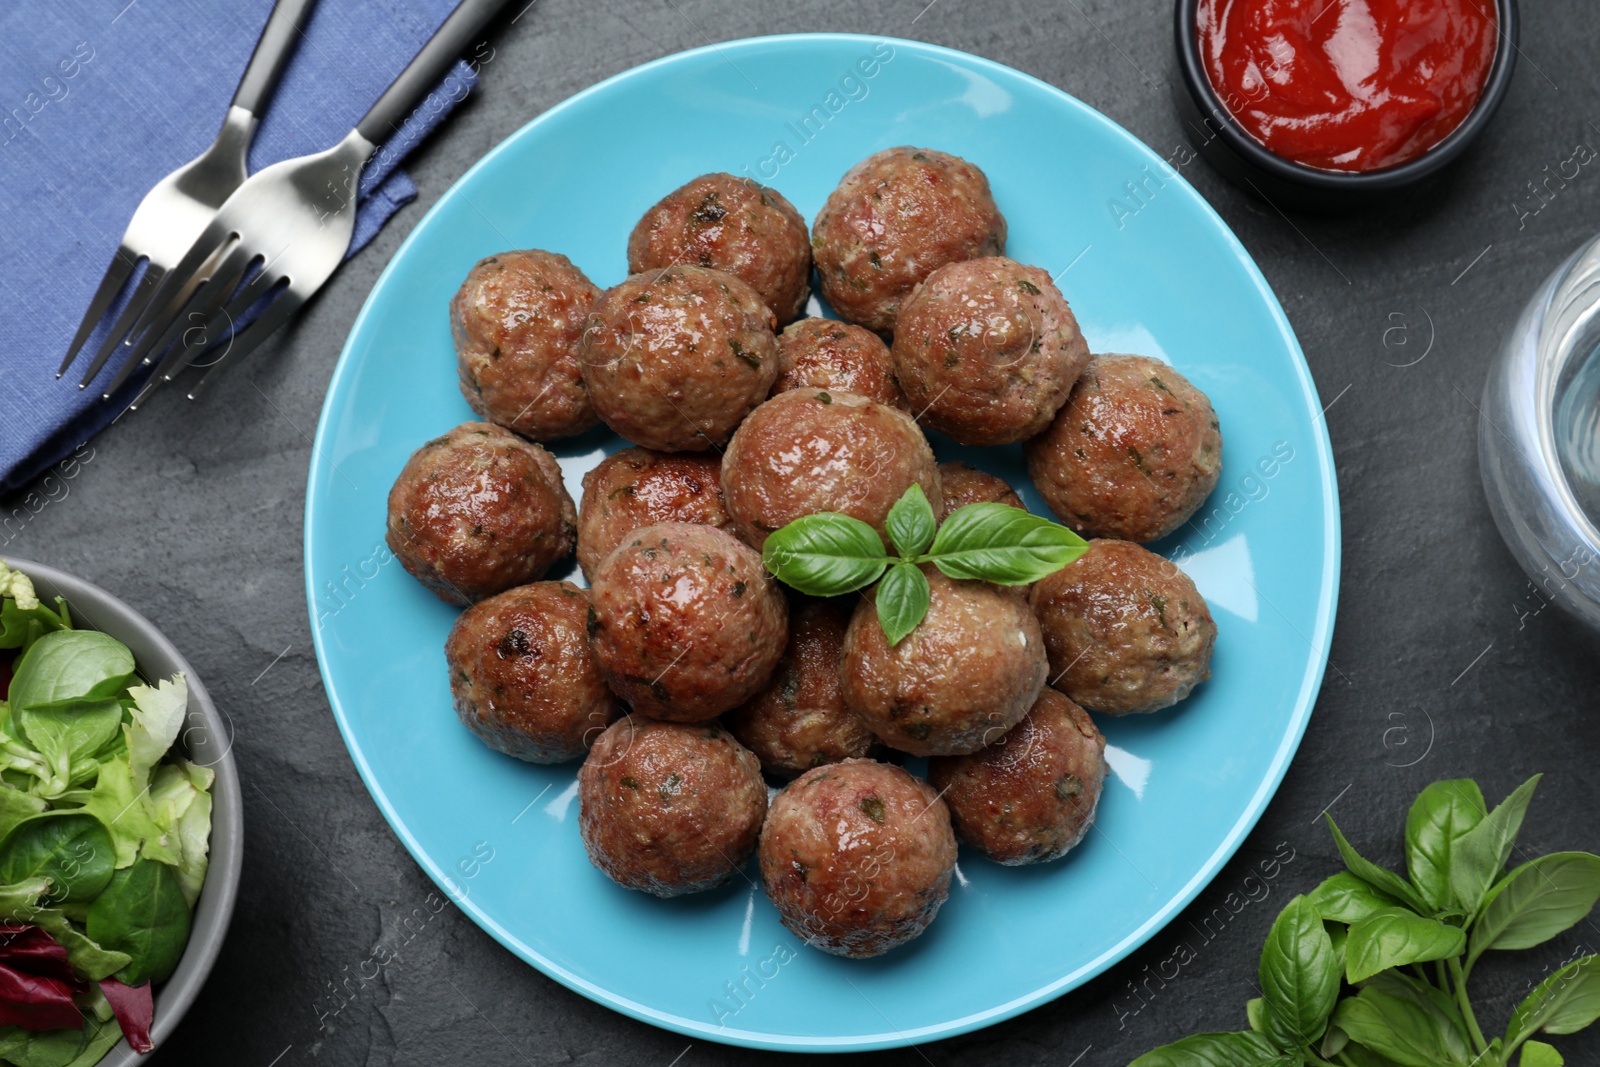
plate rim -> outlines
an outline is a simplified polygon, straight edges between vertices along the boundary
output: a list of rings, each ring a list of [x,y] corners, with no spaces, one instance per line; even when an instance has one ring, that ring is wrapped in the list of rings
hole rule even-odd
[[[1320,414],[1311,419],[1324,512],[1322,557],[1324,568],[1317,599],[1315,628],[1306,638],[1312,653],[1296,697],[1291,722],[1264,777],[1238,819],[1193,877],[1127,936],[1075,970],[1007,1002],[956,1018],[912,1029],[841,1036],[785,1035],[718,1027],[650,1007],[597,985],[523,944],[469,898],[459,896],[449,875],[433,861],[397,814],[348,727],[348,720],[330,678],[318,615],[310,549],[317,517],[314,500],[332,475],[323,459],[333,408],[356,364],[351,343],[364,329],[376,298],[429,221],[457,198],[468,181],[533,130],[564,111],[648,71],[727,52],[793,44],[883,43],[971,69],[1017,79],[1122,136],[1154,164],[1163,160],[1148,144],[1099,110],[1048,82],[1002,63],[945,46],[886,35],[833,32],[812,32],[746,37],[675,52],[613,74],[549,107],[497,142],[454,181],[415,224],[374,281],[342,345],[320,409],[308,467],[302,542],[302,562],[313,643],[322,684],[343,742],[365,786],[385,820],[418,865],[461,911],[515,956],[575,992],[624,1015],[684,1035],[742,1047],[785,1052],[846,1052],[901,1048],[924,1040],[954,1037],[998,1023],[1046,1003],[1104,973],[1160,932],[1211,883],[1252,831],[1280,786],[1307,729],[1329,660],[1342,566],[1342,529],[1337,478],[1326,421]],[[1171,176],[1219,232],[1265,299],[1273,321],[1288,345],[1295,374],[1308,404],[1321,409],[1320,396],[1301,345],[1274,290],[1228,223],[1175,168]]]

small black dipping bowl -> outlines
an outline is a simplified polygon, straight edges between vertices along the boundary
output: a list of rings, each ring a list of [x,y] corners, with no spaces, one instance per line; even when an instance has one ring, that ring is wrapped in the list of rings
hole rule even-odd
[[[1455,160],[1488,124],[1509,87],[1515,64],[1519,27],[1518,0],[1495,0],[1498,19],[1498,41],[1492,65],[1479,99],[1462,123],[1439,143],[1414,160],[1385,169],[1362,172],[1324,170],[1297,163],[1273,153],[1241,128],[1209,81],[1200,52],[1197,23],[1198,0],[1176,0],[1175,34],[1180,78],[1173,83],[1174,98],[1188,138],[1207,162],[1232,182],[1278,205],[1310,210],[1340,210],[1367,205],[1395,191],[1430,178]]]

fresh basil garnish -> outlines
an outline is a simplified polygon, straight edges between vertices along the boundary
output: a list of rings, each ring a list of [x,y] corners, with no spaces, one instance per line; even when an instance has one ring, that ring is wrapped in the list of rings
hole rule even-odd
[[[838,513],[822,512],[803,517],[787,524],[768,538],[763,549],[763,560],[768,570],[782,581],[803,593],[814,596],[836,596],[859,590],[877,580],[890,562],[881,539],[872,527],[858,519]]]
[[[885,524],[897,553],[892,556],[875,530],[863,521],[835,512],[813,513],[789,523],[767,538],[762,559],[774,577],[803,593],[815,596],[836,596],[860,590],[881,579],[875,600],[880,623],[892,646],[919,625],[930,604],[930,589],[920,566],[930,563],[950,578],[987,581],[1004,585],[1026,585],[1057,571],[1082,555],[1088,544],[1071,531],[1047,519],[1004,504],[982,503],[958,508],[940,525],[921,486],[914,483],[891,508]]]
[[[1503,1038],[1484,1034],[1466,984],[1481,953],[1536,947],[1585,920],[1600,896],[1600,856],[1579,852],[1553,853],[1503,872],[1539,776],[1535,776],[1490,810],[1475,782],[1464,779],[1434,783],[1421,792],[1406,819],[1406,878],[1361,857],[1328,817],[1328,825],[1347,870],[1328,878],[1309,896],[1292,898],[1272,927],[1259,965],[1260,998],[1246,1003],[1249,1034],[1199,1034],[1144,1054],[1129,1067],[1562,1067],[1563,1056],[1536,1035],[1571,1035],[1600,1019],[1600,955],[1579,955],[1545,977],[1512,1012]]]

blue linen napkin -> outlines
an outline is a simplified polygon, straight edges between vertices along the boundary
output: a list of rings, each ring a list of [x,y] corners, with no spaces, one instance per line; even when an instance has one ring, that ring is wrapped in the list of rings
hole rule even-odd
[[[113,364],[84,391],[76,383],[106,333],[103,322],[63,379],[54,374],[134,210],[152,185],[212,142],[273,3],[269,0],[57,0],[50,4],[0,3],[0,500],[34,478],[113,421],[133,394],[99,400]],[[277,161],[328,147],[349,131],[453,9],[456,0],[320,0],[264,114],[249,157],[251,172]],[[351,255],[365,245],[393,213],[416,196],[416,186],[397,165],[477,83],[474,70],[460,62],[376,155],[362,175]]]

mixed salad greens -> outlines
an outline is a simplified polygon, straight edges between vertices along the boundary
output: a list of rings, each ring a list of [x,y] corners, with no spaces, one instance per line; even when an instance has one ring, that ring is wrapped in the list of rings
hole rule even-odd
[[[150,687],[139,680],[131,650],[102,632],[74,628],[67,603],[58,597],[53,608],[41,603],[29,579],[0,561],[0,1062],[18,1067],[90,1067],[124,1037],[139,1052],[151,1050],[152,984],[166,980],[176,968],[189,936],[191,912],[205,877],[211,821],[213,772],[176,756],[166,758],[187,716],[187,686],[181,674]]]

